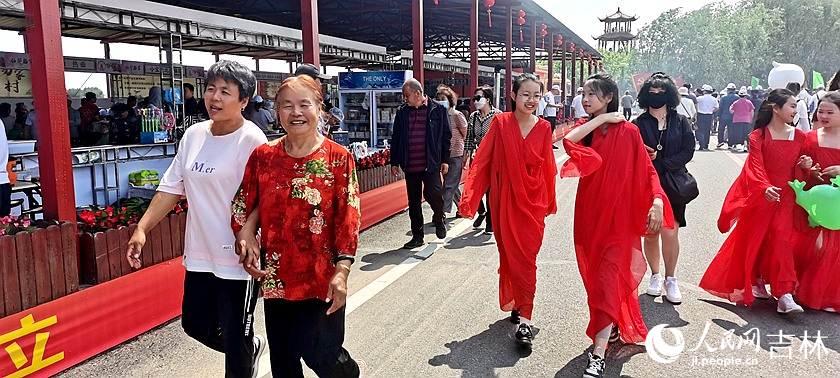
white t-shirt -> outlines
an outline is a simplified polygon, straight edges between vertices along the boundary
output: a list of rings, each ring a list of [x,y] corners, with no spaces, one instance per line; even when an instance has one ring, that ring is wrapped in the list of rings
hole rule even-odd
[[[0,162],[3,162],[0,165],[0,185],[10,183],[9,176],[7,170],[7,163],[9,159],[9,146],[5,130],[0,130]]]
[[[574,117],[577,118],[581,118],[586,117],[586,112],[582,104],[582,95],[576,95],[578,96],[574,97],[571,105],[572,107],[575,111]]]
[[[794,119],[794,125],[798,128],[807,133],[807,132],[811,131],[811,127],[810,122],[808,109],[807,100],[801,98],[797,100],[797,114]]]
[[[228,135],[212,136],[210,129],[211,121],[204,121],[188,128],[181,142],[176,157],[162,178],[158,190],[167,193],[186,196],[189,203],[185,240],[183,264],[189,272],[209,272],[223,279],[246,280],[250,277],[239,262],[234,247],[235,238],[231,226],[231,202],[242,181],[246,164],[253,150],[267,142],[265,134],[249,120],[238,130]]]
[[[696,113],[696,109],[694,103],[690,98],[681,96],[681,101],[680,105],[678,105],[676,109],[677,113],[682,115],[690,119],[694,117]]]
[[[718,108],[718,101],[713,97],[709,94],[701,96],[697,100],[697,113],[702,114],[712,114],[717,106]]]
[[[557,112],[556,103],[554,93],[550,91],[543,95],[543,100],[546,104],[543,114],[546,117],[557,117]]]

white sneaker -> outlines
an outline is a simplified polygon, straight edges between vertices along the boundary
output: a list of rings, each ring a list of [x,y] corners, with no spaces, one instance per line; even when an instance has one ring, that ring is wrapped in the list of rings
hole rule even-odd
[[[830,307],[826,308],[821,309],[826,312],[832,313],[836,313],[836,310],[833,308]]]
[[[660,296],[661,294],[662,278],[661,274],[655,274],[651,276],[651,278],[647,290],[647,294],[653,296]]]
[[[666,299],[673,304],[680,304],[682,300],[682,296],[675,277],[666,277],[665,283]]]
[[[803,308],[796,303],[793,298],[791,294],[784,294],[778,299],[777,312],[782,314],[795,313],[802,313],[804,312]]]
[[[752,293],[755,299],[769,299],[771,295],[767,292],[766,287],[764,280],[759,278],[757,281],[757,285],[752,285]]]

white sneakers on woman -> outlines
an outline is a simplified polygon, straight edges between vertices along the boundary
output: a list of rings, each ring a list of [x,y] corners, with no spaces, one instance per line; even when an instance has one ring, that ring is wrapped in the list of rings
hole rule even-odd
[[[782,314],[797,313],[803,313],[804,311],[802,307],[795,302],[791,294],[783,294],[778,300],[777,308],[777,312]]]
[[[647,290],[647,294],[651,296],[661,296],[662,276],[659,274],[653,274],[650,279],[650,281]]]
[[[675,277],[667,277],[664,282],[666,299],[673,304],[680,304],[682,300],[682,295]],[[647,290],[647,294],[653,296],[660,296],[662,292],[661,286],[662,288],[663,280],[661,274],[653,274],[651,277]]]

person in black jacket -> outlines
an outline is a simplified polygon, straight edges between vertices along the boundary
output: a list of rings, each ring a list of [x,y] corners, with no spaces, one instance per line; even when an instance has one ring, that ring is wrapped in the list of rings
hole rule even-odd
[[[442,174],[446,174],[450,168],[445,162],[450,155],[451,129],[447,110],[441,105],[424,95],[422,84],[415,79],[408,79],[403,86],[402,90],[406,103],[399,107],[395,116],[391,146],[391,160],[392,172],[396,177],[402,169],[405,173],[412,237],[402,248],[411,249],[424,245],[422,202],[424,197],[433,210],[433,221],[438,239],[446,238],[446,229],[444,224]],[[456,170],[461,167],[451,167]]]
[[[676,222],[674,229],[661,229],[659,234],[646,237],[644,241],[644,252],[651,268],[652,276],[646,293],[653,296],[661,296],[662,276],[660,272],[660,238],[661,240],[661,254],[664,258],[666,299],[675,304],[681,303],[682,297],[674,275],[679,253],[678,230],[686,225],[685,213],[686,201],[676,197],[667,176],[675,173],[680,174],[687,173],[686,165],[694,157],[695,137],[692,131],[690,120],[676,112],[676,107],[680,105],[680,98],[674,81],[662,72],[653,74],[643,85],[638,95],[639,106],[644,112],[633,122],[639,127],[641,135],[660,179],[660,183],[665,191],[672,206]]]
[[[140,137],[139,120],[134,111],[129,105],[120,103],[112,108],[115,118],[110,122],[108,134],[108,144],[119,145],[135,144],[140,142]]]

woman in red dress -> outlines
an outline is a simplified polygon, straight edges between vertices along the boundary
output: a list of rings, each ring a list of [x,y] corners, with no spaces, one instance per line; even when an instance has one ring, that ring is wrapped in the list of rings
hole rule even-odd
[[[489,188],[494,232],[500,255],[500,304],[502,311],[512,311],[511,320],[517,325],[515,336],[519,344],[529,346],[534,342],[531,323],[536,285],[536,259],[542,243],[545,225],[545,217],[556,212],[555,181],[557,170],[553,152],[551,127],[548,122],[533,115],[542,94],[542,85],[538,78],[531,74],[522,74],[514,82],[512,96],[514,100],[514,112],[507,112],[496,115],[478,150],[465,185],[459,211],[465,217],[472,219],[482,198]]]
[[[586,332],[594,345],[584,377],[600,377],[604,370],[604,357],[608,342],[617,341],[620,337],[627,343],[643,342],[648,332],[639,307],[637,289],[647,267],[640,240],[644,235],[657,233],[661,227],[674,228],[673,212],[644,144],[638,127],[627,121],[618,110],[619,95],[617,85],[608,74],[599,74],[591,77],[584,85],[583,104],[591,118],[581,119],[563,141],[566,152],[570,157],[561,170],[561,177],[580,177],[575,205],[574,237],[577,262],[587,292],[590,320]]]
[[[809,307],[833,312],[840,307],[840,231],[815,227],[812,246],[816,247],[815,255],[808,256],[809,263],[801,275],[800,285],[797,291],[797,299],[802,304]],[[832,92],[823,97],[819,104],[815,129],[806,136],[806,153],[814,159],[815,173],[808,184],[827,184],[840,175],[840,93]]]
[[[749,155],[740,175],[727,194],[718,222],[720,232],[725,233],[735,226],[706,271],[699,286],[712,294],[736,303],[752,304],[755,298],[769,299],[764,283],[770,283],[772,294],[778,298],[777,313],[802,313],[802,308],[791,298],[797,283],[793,252],[803,245],[804,236],[800,231],[805,227],[796,223],[805,221],[804,210],[795,203],[795,193],[787,183],[797,178],[805,179],[813,162],[804,153],[805,133],[791,125],[797,112],[796,95],[785,89],[777,89],[770,92],[767,99],[759,109],[754,130],[750,133]]]

